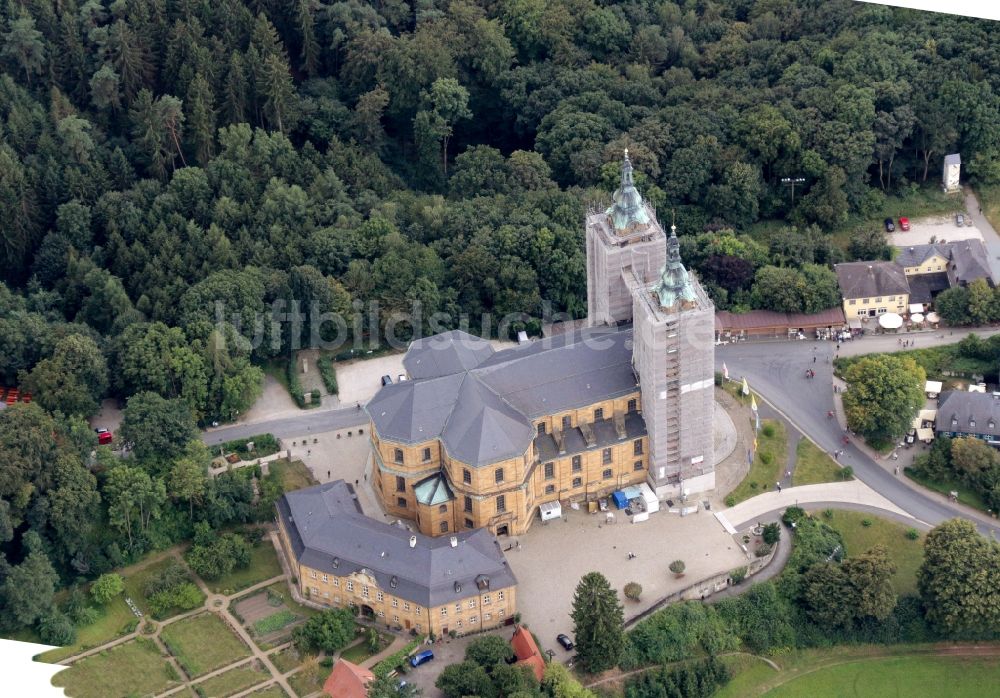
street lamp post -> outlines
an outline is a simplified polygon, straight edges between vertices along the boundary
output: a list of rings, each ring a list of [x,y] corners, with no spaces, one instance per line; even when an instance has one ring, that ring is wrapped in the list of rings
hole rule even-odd
[[[806,181],[804,178],[798,177],[794,178],[786,177],[780,180],[782,184],[786,184],[790,186],[791,190],[791,205],[794,206],[794,189],[796,184],[800,184]]]

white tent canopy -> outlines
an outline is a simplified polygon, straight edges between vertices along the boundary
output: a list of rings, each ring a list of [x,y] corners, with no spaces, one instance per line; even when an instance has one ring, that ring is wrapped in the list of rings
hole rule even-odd
[[[928,380],[925,384],[925,393],[932,395],[937,395],[941,393],[942,387],[942,381],[932,381]]]
[[[924,320],[924,315],[921,313],[913,313],[910,318],[912,322],[917,323],[922,323]]]
[[[910,303],[909,306],[909,312],[912,314],[919,313],[923,313],[924,309],[923,304],[919,303]]]
[[[901,327],[903,323],[903,318],[899,315],[895,313],[886,313],[879,316],[878,321],[880,326],[886,329],[897,329]]]
[[[934,433],[933,429],[929,428],[921,428],[917,430],[917,438],[921,441],[926,443],[930,443],[934,438]]]
[[[937,313],[932,311],[932,312],[928,313],[926,317],[927,321],[933,324],[936,324],[940,322],[940,318]]]

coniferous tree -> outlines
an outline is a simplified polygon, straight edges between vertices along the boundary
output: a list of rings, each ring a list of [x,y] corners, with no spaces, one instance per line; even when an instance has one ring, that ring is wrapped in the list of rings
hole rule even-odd
[[[584,669],[592,674],[614,667],[618,662],[625,644],[623,607],[606,577],[597,571],[584,575],[577,587],[574,595],[572,614],[577,654]]]
[[[298,19],[301,36],[301,46],[300,57],[302,61],[301,67],[311,77],[317,75],[320,59],[319,53],[320,49],[315,34],[315,24],[313,15],[314,9],[313,0],[300,0],[298,7]]]
[[[216,128],[214,102],[214,95],[208,82],[201,73],[197,73],[190,84],[186,101],[188,141],[192,144],[197,162],[203,166],[207,165],[214,153],[215,147],[214,137]]]

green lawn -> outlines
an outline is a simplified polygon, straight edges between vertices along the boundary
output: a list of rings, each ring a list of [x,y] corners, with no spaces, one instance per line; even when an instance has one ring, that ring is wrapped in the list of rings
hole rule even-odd
[[[195,689],[201,698],[223,698],[244,690],[264,681],[270,678],[270,673],[258,665],[255,660],[239,667],[232,669],[205,681],[195,685]]]
[[[326,679],[329,675],[332,669],[321,666],[317,660],[288,678],[289,683],[294,691],[300,696],[306,696],[321,690]]]
[[[317,656],[302,653],[293,646],[284,649],[276,653],[270,654],[269,657],[277,669],[284,674],[298,667],[315,659]]]
[[[282,572],[275,549],[269,538],[265,536],[251,550],[251,561],[248,567],[241,569],[236,569],[214,581],[205,581],[213,593],[221,593],[230,594],[281,574]]]
[[[126,570],[123,571],[125,586],[125,594],[131,597],[134,603],[147,615],[151,615],[150,610],[143,591],[148,581],[160,573],[170,565],[174,558],[167,558],[150,565],[134,573],[130,573]],[[170,609],[160,616],[153,616],[158,620],[165,620],[185,611],[176,607]]]
[[[278,684],[273,684],[266,688],[255,692],[249,695],[248,698],[288,698],[287,694]]]
[[[951,344],[896,352],[895,355],[911,358],[924,369],[929,380],[940,380],[946,383],[945,389],[954,386],[956,382],[963,381],[967,384],[969,379],[955,378],[945,372],[960,374],[989,374],[994,372],[995,368],[991,362],[959,355],[958,342],[967,335],[960,328],[954,333],[955,343]],[[865,358],[871,358],[880,354],[874,353],[834,359],[835,374],[842,378],[849,367]]]
[[[52,650],[41,655],[39,659],[44,662],[55,663],[86,650],[103,644],[117,637],[128,634],[134,630],[139,621],[124,601],[124,597],[120,595],[103,606],[91,604],[103,613],[97,621],[87,626],[77,627],[77,641],[72,645]]]
[[[782,477],[786,468],[787,450],[787,436],[784,424],[776,420],[764,419],[758,438],[758,448],[751,469],[746,477],[726,498],[726,506],[731,506],[763,492],[771,490]],[[773,436],[768,437],[764,431],[773,428]]]
[[[868,698],[894,698],[898,696],[946,696],[950,698],[978,698],[990,694],[1000,686],[1000,664],[994,657],[969,658],[921,656],[911,656],[857,661],[817,670],[788,682],[764,694],[774,698],[797,698],[804,695],[813,698],[847,698],[853,696]]]
[[[341,652],[340,657],[355,664],[359,664],[386,648],[392,641],[392,637],[379,633],[379,648],[374,653],[369,651],[368,642],[367,637],[349,647]]]
[[[279,460],[269,463],[269,472],[276,473],[282,485],[283,491],[288,492],[312,486],[318,484],[305,464],[300,461]]]
[[[219,616],[212,613],[204,613],[169,625],[163,628],[160,637],[188,674],[193,678],[206,673],[250,655],[250,650]]]
[[[913,595],[917,594],[916,581],[917,571],[923,561],[923,532],[917,540],[909,540],[905,534],[910,528],[902,524],[867,513],[842,510],[833,510],[832,518],[827,518],[824,514],[820,515],[822,520],[838,531],[842,535],[848,556],[856,556],[870,549],[876,545],[881,544],[887,549],[889,556],[898,567],[892,581],[898,595]],[[872,524],[866,527],[862,524],[866,520]]]
[[[836,461],[806,438],[801,438],[798,443],[796,449],[796,463],[793,473],[793,485],[802,485],[842,481],[842,469]]]
[[[989,507],[978,493],[971,489],[964,483],[956,479],[934,480],[923,477],[917,474],[911,468],[905,468],[904,472],[906,476],[923,486],[947,496],[953,491],[958,492],[958,501],[984,512],[989,512]]]
[[[69,668],[55,675],[52,681],[54,686],[63,687],[70,698],[124,698],[135,695],[151,695],[160,693],[177,684],[179,678],[174,669],[151,640],[141,638],[123,644],[106,651],[79,661]]]

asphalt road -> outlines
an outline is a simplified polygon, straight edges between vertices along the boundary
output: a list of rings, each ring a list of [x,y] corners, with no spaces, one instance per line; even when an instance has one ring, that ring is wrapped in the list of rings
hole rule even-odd
[[[369,420],[366,411],[351,407],[338,410],[304,411],[301,415],[273,420],[219,427],[205,431],[202,436],[204,442],[210,446],[233,440],[270,432],[278,438],[300,436],[313,432],[320,433],[348,427],[367,425]]]
[[[988,253],[988,262],[994,280],[1000,280],[1000,236],[981,212],[979,203],[971,189],[965,188],[964,195],[966,208],[975,225],[982,234],[984,243]]]
[[[861,437],[851,436],[851,443],[845,446],[842,442],[844,433],[838,422],[827,417],[827,413],[834,408],[832,385],[832,366],[828,361],[833,357],[835,346],[832,342],[792,341],[788,342],[747,342],[716,347],[716,364],[719,371],[725,361],[731,379],[746,376],[751,387],[779,411],[792,424],[828,452],[843,448],[846,452],[839,461],[853,468],[855,476],[920,521],[933,525],[950,518],[962,517],[971,519],[984,534],[992,529],[1000,535],[1000,525],[969,516],[964,511],[932,497],[906,483],[903,475],[896,476],[856,446],[855,441]],[[870,340],[866,338],[854,341],[851,353],[866,351],[895,351],[897,346],[891,339]],[[957,336],[936,341],[926,334],[914,335],[918,347],[948,341],[957,341]],[[806,369],[814,369],[815,379],[805,379]]]

